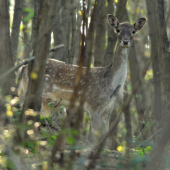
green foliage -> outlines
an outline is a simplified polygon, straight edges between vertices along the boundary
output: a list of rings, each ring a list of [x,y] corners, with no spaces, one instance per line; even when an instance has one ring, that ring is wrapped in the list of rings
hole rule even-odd
[[[45,117],[42,115],[40,115],[40,120],[41,124],[46,124],[47,121],[50,125],[52,122],[51,117]]]
[[[63,134],[64,132],[66,136],[66,140],[69,145],[74,145],[76,141],[75,138],[78,134],[78,131],[76,130],[70,129],[72,130],[63,130]]]
[[[6,166],[8,170],[9,169],[14,170],[15,168],[14,164],[9,158],[6,162]]]
[[[27,16],[22,20],[26,22],[27,21],[28,21],[33,18],[34,15],[34,11],[32,9],[28,8],[23,8],[23,12],[27,13]]]
[[[76,141],[74,137],[70,136],[66,137],[66,140],[69,145],[74,145]]]
[[[20,144],[21,146],[26,148],[31,152],[35,154],[36,152],[36,146],[38,145],[37,141],[32,140],[28,140],[28,141],[23,142]]]
[[[153,147],[149,146],[145,148],[139,147],[134,150],[138,153],[140,153],[137,155],[142,156],[145,154],[150,154],[150,151],[153,149],[151,148]]]

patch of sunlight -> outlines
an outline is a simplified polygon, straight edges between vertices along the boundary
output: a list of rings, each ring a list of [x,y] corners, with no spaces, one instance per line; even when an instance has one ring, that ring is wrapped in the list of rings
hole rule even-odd
[[[43,146],[47,145],[47,141],[40,141],[40,145]]]
[[[122,152],[126,151],[124,150],[126,149],[122,146],[118,146],[117,149],[117,151]]]
[[[148,80],[153,78],[153,71],[152,70],[148,70],[145,77],[145,80]]]
[[[34,80],[38,78],[38,77],[37,73],[33,72],[31,74],[31,79],[33,79]]]
[[[27,130],[27,134],[29,135],[33,135],[34,134],[34,130]]]
[[[94,65],[95,64],[91,63],[90,67],[94,67]]]
[[[0,164],[2,165],[6,165],[6,158],[4,156],[0,156]]]
[[[25,115],[27,115],[28,117],[28,115],[32,116],[36,116],[37,115],[36,111],[35,113],[33,109],[27,109],[29,110],[25,111]]]
[[[43,164],[43,168],[41,169],[45,170],[48,170],[48,162],[44,161]]]
[[[6,114],[7,116],[12,117],[13,116],[13,112],[9,110],[6,112]]]
[[[118,3],[118,0],[115,0],[115,3]]]
[[[80,10],[78,11],[79,15],[82,15],[82,12]]]
[[[6,107],[8,111],[11,110],[11,106],[8,102],[8,104],[6,104]]]

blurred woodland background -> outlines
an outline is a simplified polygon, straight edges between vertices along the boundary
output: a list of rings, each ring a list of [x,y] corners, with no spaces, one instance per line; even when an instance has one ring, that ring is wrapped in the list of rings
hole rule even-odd
[[[170,169],[170,79],[170,1],[166,0],[49,0],[0,0],[0,94],[0,169],[6,170],[41,169],[45,170],[50,169],[65,169],[69,170],[74,169],[91,169],[108,170],[112,169],[127,170],[157,170]],[[33,111],[40,111],[42,90],[44,79],[37,79],[37,77],[44,77],[45,65],[47,58],[51,58],[63,61],[67,63],[80,65],[82,60],[84,66],[88,66],[89,59],[91,60],[90,67],[107,66],[113,59],[117,37],[113,30],[108,26],[107,19],[107,14],[113,14],[118,18],[119,22],[128,21],[132,24],[140,17],[147,17],[147,22],[144,28],[135,37],[129,53],[128,72],[122,101],[118,103],[111,115],[110,123],[112,127],[111,131],[102,138],[98,145],[91,149],[91,147],[80,132],[80,125],[77,129],[64,125],[67,119],[62,120],[64,123],[58,121],[54,113],[47,117],[42,114],[38,115]],[[18,104],[19,97],[17,91],[18,85],[20,78],[17,73],[20,67],[29,63],[31,88],[27,91],[26,97],[22,99],[24,103],[22,107]],[[37,73],[31,72],[34,62],[40,63],[41,67]],[[83,124],[87,124],[87,131],[89,128],[89,119],[87,115],[84,115]],[[39,94],[33,97],[32,101],[27,100],[28,96],[35,93],[37,90]],[[65,110],[64,105],[55,112],[62,115]],[[51,110],[55,107],[53,103],[48,103]]]

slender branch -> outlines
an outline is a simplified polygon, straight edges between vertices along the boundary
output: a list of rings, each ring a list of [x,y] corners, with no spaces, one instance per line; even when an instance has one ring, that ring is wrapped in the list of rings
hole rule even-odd
[[[31,58],[27,59],[21,63],[20,63],[12,68],[6,72],[4,74],[0,75],[0,80],[6,77],[11,73],[17,70],[22,66],[27,64],[31,61],[35,59],[35,57],[29,57]]]

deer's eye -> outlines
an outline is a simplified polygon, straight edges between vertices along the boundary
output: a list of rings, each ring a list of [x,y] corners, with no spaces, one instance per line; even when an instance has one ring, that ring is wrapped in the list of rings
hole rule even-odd
[[[120,30],[119,29],[115,30],[118,32],[116,33],[120,33]]]
[[[133,33],[131,34],[135,34],[135,30],[131,32]]]

